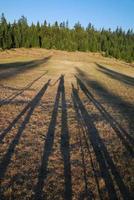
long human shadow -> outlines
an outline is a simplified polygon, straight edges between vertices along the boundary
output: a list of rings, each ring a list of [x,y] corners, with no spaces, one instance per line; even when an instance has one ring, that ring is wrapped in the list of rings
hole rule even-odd
[[[72,91],[72,95],[74,106],[75,104],[75,109],[77,109],[77,113],[76,111],[77,116],[82,123],[83,126],[85,126],[86,133],[93,148],[96,156],[97,161],[98,161],[101,173],[106,185],[109,196],[109,199],[117,199],[117,197],[114,185],[112,179],[111,175],[108,170],[106,161],[104,157],[100,147],[98,143],[98,138],[97,140],[96,135],[97,131],[94,125],[90,121],[90,119],[87,112],[78,95],[77,90],[73,87]]]
[[[61,119],[61,153],[63,158],[64,166],[64,174],[65,186],[64,199],[69,200],[73,199],[72,198],[72,188],[71,171],[70,158],[69,139],[69,134],[67,120],[67,107],[65,94],[64,79],[64,75],[61,75],[60,79],[59,80],[59,84],[56,96],[53,110],[51,119],[46,137],[42,159],[41,164],[41,166],[39,170],[38,181],[35,187],[35,194],[34,198],[37,200],[38,198],[39,200],[43,199],[43,189],[45,180],[47,177],[47,169],[49,157],[52,151],[53,144],[54,140],[55,129],[57,121],[58,109],[60,98],[61,97],[62,116]]]
[[[117,80],[130,86],[134,86],[134,78],[121,73],[115,71],[107,68],[102,65],[101,65],[97,63],[96,64],[98,68],[97,70],[105,74],[111,78]]]
[[[85,127],[82,120],[81,119],[81,115],[79,111],[79,109],[75,100],[74,96],[72,94],[73,103],[76,114],[76,118],[78,126],[77,125],[78,129],[78,137],[80,142],[81,152],[82,161],[84,177],[85,187],[84,194],[83,192],[84,196],[80,194],[79,200],[81,200],[86,197],[88,198],[86,199],[94,199],[94,197],[93,193],[88,187],[86,173],[86,169],[84,159],[84,155],[81,139],[81,135],[83,135],[87,148],[89,154],[91,165],[93,172],[97,187],[100,200],[103,200],[102,194],[100,188],[98,178],[95,167],[93,161],[93,160],[90,149],[89,144],[87,140],[87,138],[85,134]]]
[[[8,132],[12,129],[19,120],[25,113],[29,108],[31,105],[32,101],[30,101],[23,109],[16,117],[9,125],[8,127],[3,130],[0,134],[0,144]],[[5,103],[9,104],[10,102],[10,105],[13,100],[14,99],[19,95],[20,95],[21,92],[23,93],[25,89],[27,89],[31,87],[34,83],[44,76],[47,72],[38,77],[33,81],[26,86],[26,87],[22,89],[23,90],[15,95],[16,96],[12,96],[12,98],[9,98],[9,101],[5,100],[2,105],[0,103],[0,108],[3,104],[7,104]],[[27,102],[23,101],[20,103],[25,103]],[[15,103],[19,103],[19,102],[15,102]]]
[[[6,63],[4,63],[0,64],[0,70],[2,69],[2,71],[0,71],[0,76],[0,80],[5,79],[16,76],[17,75],[21,73],[32,69],[39,66],[40,65],[44,63],[47,63],[48,61],[51,57],[52,56],[49,56],[45,57],[46,58],[31,61],[23,62]]]
[[[94,124],[91,116],[87,111],[78,94],[78,91],[73,86],[72,91],[73,101],[75,101],[75,105],[76,104],[79,111],[81,118],[81,122],[82,120],[85,126],[86,133],[92,146],[96,156],[102,176],[105,182],[108,193],[109,199],[115,200],[113,199],[118,199],[117,196],[113,180],[111,175],[113,175],[115,181],[118,186],[118,187],[123,198],[124,199],[131,199],[130,196],[129,190],[128,189],[124,183],[121,176],[108,152],[106,147],[104,143],[99,134],[99,133]]]
[[[114,109],[115,109],[122,114],[122,115],[128,123],[129,127],[128,126],[129,132],[129,136],[130,134],[132,138],[133,137],[134,123],[134,119],[133,115],[134,111],[134,106],[133,104],[126,101],[119,96],[116,95],[103,86],[101,83],[95,80],[90,80],[88,75],[82,70],[78,68],[76,68],[77,73],[77,77],[81,80],[99,96],[110,106]]]
[[[20,125],[18,129],[17,133],[11,143],[10,143],[7,151],[3,157],[0,163],[0,180],[3,179],[9,164],[10,164],[12,156],[13,156],[15,149],[18,144],[22,134],[27,124],[28,124],[32,114],[35,108],[38,104],[40,100],[44,94],[48,87],[50,82],[50,79],[42,88],[33,99],[27,108],[25,108],[25,112],[24,113],[24,108],[23,110],[23,114],[28,110],[28,111],[23,121]],[[20,115],[22,116],[22,111]],[[12,128],[10,127],[11,128],[7,130],[9,130]],[[17,120],[16,118],[15,120]]]
[[[25,91],[31,88],[34,83],[35,83],[49,72],[47,71],[35,79],[31,82],[26,85],[26,86],[21,89],[20,89],[16,92],[10,95],[4,99],[0,100],[0,108],[2,105],[6,105],[11,103],[15,98],[24,93],[24,91]]]
[[[56,124],[57,122],[58,108],[60,99],[60,95],[61,89],[63,82],[63,77],[61,76],[59,80],[59,83],[56,96],[55,99],[54,108],[53,108],[51,120],[48,129],[48,131],[46,135],[44,146],[43,154],[41,162],[41,165],[39,171],[37,184],[36,184],[34,192],[35,193],[34,198],[35,200],[39,200],[43,199],[43,189],[45,180],[47,177],[47,169],[48,165],[49,157],[51,154],[54,141],[54,137]]]
[[[64,170],[65,188],[64,199],[67,200],[71,200],[72,198],[72,186],[71,173],[70,156],[69,139],[68,121],[67,106],[65,92],[64,80],[64,76],[62,76],[61,83],[61,104],[62,108],[61,130],[61,153],[63,158],[64,164]]]
[[[122,128],[122,126],[111,116],[101,104],[100,102],[99,104],[99,100],[98,102],[93,95],[87,88],[85,84],[76,76],[77,83],[81,89],[90,101],[91,102],[95,105],[95,107],[99,110],[102,115],[107,121],[111,126],[115,132],[122,142],[123,144],[131,155],[132,156],[134,156],[134,152],[133,148],[134,144],[134,139],[130,136],[132,135],[128,134],[126,130]]]

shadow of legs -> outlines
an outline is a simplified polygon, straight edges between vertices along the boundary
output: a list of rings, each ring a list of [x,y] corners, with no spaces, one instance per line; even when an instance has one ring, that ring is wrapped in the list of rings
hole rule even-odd
[[[55,130],[57,119],[58,109],[60,97],[61,88],[62,84],[62,76],[61,76],[57,92],[54,105],[54,108],[53,108],[51,120],[48,129],[48,133],[47,131],[44,147],[43,154],[41,162],[41,165],[39,169],[38,179],[37,183],[35,187],[35,192],[34,199],[36,200],[40,200],[44,199],[43,194],[43,192],[44,182],[47,176],[47,169],[49,157],[51,155],[54,139]]]
[[[114,177],[115,180],[124,199],[130,199],[130,195],[128,189],[125,185],[121,177],[108,152],[101,138],[100,137],[98,132],[92,121],[91,117],[85,108],[78,95],[77,89],[73,88],[73,99],[74,99],[76,103],[78,108],[87,130],[87,134],[89,138],[90,143],[91,143],[95,153],[97,161],[98,161],[100,169],[108,191],[109,197],[109,199],[117,199],[116,191],[115,190],[114,185],[109,169],[111,169],[111,172]]]
[[[16,147],[17,144],[18,146],[19,141],[24,130],[29,121],[32,114],[35,108],[44,94],[47,89],[49,85],[49,81],[50,82],[49,80],[42,88],[34,98],[31,102],[30,105],[28,112],[25,117],[21,125],[20,126],[16,135],[10,144],[6,153],[3,157],[1,162],[0,163],[0,179],[3,179],[8,166],[11,160],[11,159]]]
[[[69,139],[69,134],[68,125],[67,121],[68,121],[67,111],[67,107],[65,93],[64,81],[64,77],[62,78],[61,93],[61,100],[62,112],[62,116],[61,135],[61,151],[64,163],[64,171],[65,187],[65,192],[64,199],[67,200],[71,200],[72,198],[72,186],[71,173],[70,156]]]

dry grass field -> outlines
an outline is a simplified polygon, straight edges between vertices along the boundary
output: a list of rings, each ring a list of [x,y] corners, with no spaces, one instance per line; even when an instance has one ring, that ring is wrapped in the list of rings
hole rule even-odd
[[[103,200],[112,199],[134,199],[134,66],[118,60],[104,57],[98,54],[37,49],[14,49],[0,53],[0,200],[62,200],[80,200],[99,199]]]

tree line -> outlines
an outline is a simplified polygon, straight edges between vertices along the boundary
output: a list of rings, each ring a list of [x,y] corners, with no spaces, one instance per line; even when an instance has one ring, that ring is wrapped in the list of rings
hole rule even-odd
[[[125,31],[118,27],[115,31],[110,30],[112,29],[106,30],[103,28],[99,30],[95,29],[91,22],[86,28],[82,27],[82,26],[79,22],[75,24],[73,28],[69,28],[68,21],[60,23],[56,22],[52,25],[46,21],[41,25],[38,21],[37,24],[32,23],[30,26],[28,23],[26,17],[22,16],[19,20],[12,23],[8,22],[3,13],[0,19],[0,48],[4,50],[7,49],[24,47],[29,48],[33,47],[37,47],[49,49],[55,49],[71,51],[82,51],[101,52],[106,56],[110,56],[130,62],[134,61],[134,33],[132,29]]]

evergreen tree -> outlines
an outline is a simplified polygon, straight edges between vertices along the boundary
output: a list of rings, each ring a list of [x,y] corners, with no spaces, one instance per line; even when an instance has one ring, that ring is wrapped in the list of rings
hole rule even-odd
[[[74,28],[70,29],[68,23],[68,21],[58,24],[57,20],[52,26],[45,20],[42,25],[38,21],[36,25],[34,24],[28,25],[26,17],[22,16],[18,21],[14,21],[13,24],[8,23],[3,13],[0,19],[0,46],[3,50],[13,48],[27,47],[28,48],[33,47],[37,47],[51,49],[58,49],[70,51],[88,51],[105,53],[106,56],[111,56],[119,59],[123,59],[129,62],[134,61],[134,33],[132,29],[130,29],[126,32],[122,30],[119,26],[115,31],[111,31],[111,29],[105,30],[104,28],[101,30],[96,30],[90,22],[85,30],[79,22],[75,24]]]

